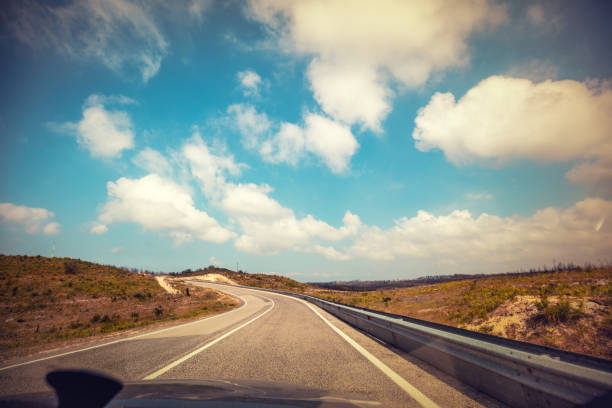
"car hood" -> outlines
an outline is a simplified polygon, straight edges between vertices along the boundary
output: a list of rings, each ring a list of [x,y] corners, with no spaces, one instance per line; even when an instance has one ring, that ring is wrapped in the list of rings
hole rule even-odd
[[[156,380],[148,381],[125,382],[122,389],[105,407],[242,407],[246,408],[289,407],[327,407],[331,408],[378,407],[380,403],[365,399],[361,396],[345,395],[319,390],[308,389],[293,385],[250,381],[218,380]],[[4,397],[0,403],[1,407],[57,407],[57,398],[53,391]]]

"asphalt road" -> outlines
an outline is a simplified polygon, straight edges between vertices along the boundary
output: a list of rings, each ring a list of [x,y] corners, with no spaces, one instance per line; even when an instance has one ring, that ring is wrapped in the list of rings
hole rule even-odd
[[[22,393],[49,390],[43,376],[53,369],[83,368],[101,371],[124,381],[160,379],[228,379],[288,384],[382,402],[383,406],[402,407],[438,406],[443,407],[497,407],[503,405],[430,366],[351,327],[324,311],[303,301],[277,294],[210,283],[197,284],[226,292],[243,300],[242,306],[229,312],[193,322],[147,332],[39,355],[0,365],[0,397]]]

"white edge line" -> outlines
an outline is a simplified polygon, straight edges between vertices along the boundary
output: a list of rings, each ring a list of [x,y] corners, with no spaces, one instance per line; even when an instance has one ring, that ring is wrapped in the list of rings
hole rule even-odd
[[[187,326],[226,315],[233,312],[240,310],[248,305],[247,299],[236,296],[244,302],[240,307],[217,315],[206,317],[190,322],[154,331],[119,339],[105,343],[92,346],[76,350],[69,351],[54,355],[36,359],[3,367],[0,367],[0,371],[8,370],[9,369],[31,364],[68,355],[90,350],[118,343],[131,340],[164,332],[170,330]]]
[[[179,365],[194,356],[209,348],[215,344],[262,317],[273,309],[276,303],[271,299],[265,298],[272,302],[272,306],[266,310],[266,311],[245,323],[235,328],[221,336],[184,356],[174,361],[168,365],[143,378],[143,380],[151,380],[156,378],[173,368]]]
[[[375,356],[342,331],[335,326],[327,319],[317,311],[313,305],[301,299],[281,294],[277,294],[300,302],[301,302],[307,306],[329,326],[333,330],[381,371],[415,400],[424,408],[439,408],[439,406],[411,384],[394,371]]]

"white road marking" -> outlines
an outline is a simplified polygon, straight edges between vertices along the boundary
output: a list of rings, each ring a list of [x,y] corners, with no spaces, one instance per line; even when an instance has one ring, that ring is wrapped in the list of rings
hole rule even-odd
[[[335,326],[327,319],[315,309],[315,307],[306,301],[286,295],[275,293],[275,295],[281,296],[303,303],[309,308],[333,330],[381,371],[397,385],[424,408],[439,408],[439,406],[389,367],[350,337]]]
[[[353,347],[388,377],[415,400],[424,408],[439,408],[439,406],[398,374],[346,334],[336,327],[327,319],[316,310],[310,303],[300,299],[285,295],[276,293],[276,295],[282,296],[303,303],[308,307],[318,316],[333,330]]]
[[[178,359],[166,366],[143,378],[143,380],[151,380],[156,378],[173,368],[184,362],[194,356],[209,348],[215,344],[262,317],[274,308],[275,304],[273,300],[269,299],[272,303],[272,306],[263,313],[234,329],[230,331],[210,342],[186,355]]]
[[[38,362],[56,358],[68,355],[90,350],[114,344],[139,338],[160,333],[171,330],[191,325],[226,315],[239,310],[247,306],[248,303],[246,299],[239,296],[236,296],[244,302],[243,305],[238,308],[219,314],[194,321],[166,328],[151,332],[144,333],[139,335],[123,338],[109,342],[88,347],[41,358],[11,365],[3,367],[0,367],[0,371],[31,364]]]
[[[438,408],[440,407],[416,388],[380,360],[346,334],[336,327],[327,319],[322,315],[310,304],[302,300],[299,300],[303,302],[317,315],[331,328],[339,335],[359,352],[394,382],[414,399],[424,408]]]

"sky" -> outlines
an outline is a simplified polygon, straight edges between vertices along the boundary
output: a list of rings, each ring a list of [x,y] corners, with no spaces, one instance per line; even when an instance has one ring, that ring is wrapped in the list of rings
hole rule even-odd
[[[32,0],[2,2],[0,21],[0,253],[69,257],[167,273],[213,265],[255,273],[277,273],[303,281],[398,279],[454,273],[495,273],[531,269],[559,262],[612,263],[612,8],[607,1],[538,1],[452,0],[406,1],[276,0],[228,1]]]

